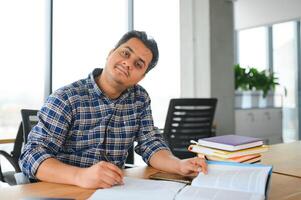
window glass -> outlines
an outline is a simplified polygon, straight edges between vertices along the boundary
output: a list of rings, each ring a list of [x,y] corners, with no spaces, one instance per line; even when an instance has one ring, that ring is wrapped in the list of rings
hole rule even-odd
[[[164,127],[165,120],[167,113],[169,102],[171,98],[178,98],[180,94],[180,37],[179,32],[180,28],[179,15],[179,0],[151,0],[153,1],[145,0],[140,0],[138,1],[134,1],[134,29],[145,31],[157,41],[159,52],[159,61],[156,67],[150,71],[140,83],[147,91],[151,98],[151,103],[155,126],[162,128]],[[135,153],[135,165],[144,165],[142,158]],[[166,9],[166,8],[168,8],[168,15]]]
[[[0,3],[0,54],[1,55],[0,64],[1,71],[0,78],[0,138],[15,138],[18,126],[21,120],[20,108],[39,109],[43,103],[44,95],[44,79],[47,53],[46,48],[46,28],[45,24],[47,20],[45,9],[47,1],[26,0],[28,1],[21,0],[7,1],[1,0]]]
[[[157,41],[159,50],[159,61],[157,66],[148,73],[142,81],[141,84],[148,92],[152,101],[152,108],[155,125],[160,128],[164,128],[164,125],[170,98],[178,98],[180,95],[180,49],[179,44],[180,40],[179,31],[180,29],[179,24],[179,1],[171,0],[167,0],[163,1],[159,0],[153,0],[151,1],[145,0],[134,1],[134,29],[145,31]],[[166,8],[168,8],[168,15],[166,9]]]
[[[92,0],[55,0],[53,4],[53,86],[53,90],[57,89],[65,85],[86,77],[94,68],[99,67],[103,68],[109,52],[114,46],[120,38],[127,30],[127,0],[112,0],[108,1]]]
[[[287,22],[285,23],[277,24],[273,25],[273,68],[275,75],[279,78],[278,81],[280,84],[276,89],[276,94],[282,94],[282,98],[276,98],[276,102],[278,106],[283,106],[283,123],[284,139],[298,139],[298,109],[297,96],[298,92],[297,88],[297,81],[298,77],[296,72],[298,71],[297,66],[297,41],[296,26],[296,22]],[[284,89],[288,90],[287,91],[287,96],[284,95]]]
[[[268,51],[267,28],[265,27],[259,27],[257,28],[250,29],[239,31],[238,34],[238,63],[243,67],[254,67],[261,71],[262,70],[267,70],[269,69],[268,62]]]

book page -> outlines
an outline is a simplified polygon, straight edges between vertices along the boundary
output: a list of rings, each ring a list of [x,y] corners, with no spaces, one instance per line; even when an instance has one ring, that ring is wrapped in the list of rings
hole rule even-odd
[[[128,177],[124,177],[124,185],[113,186],[112,188],[104,189],[99,189],[88,199],[93,200],[103,199],[110,200],[133,199],[133,200],[137,199],[150,200],[173,200],[177,194],[182,188],[186,186],[185,184],[176,182],[155,180],[141,179],[134,178]]]
[[[269,166],[257,167],[254,165],[240,164],[242,165],[234,164],[235,165],[227,164],[208,164],[208,173],[209,174],[205,175],[201,173],[193,180],[191,185],[193,186],[210,188],[230,190],[247,192],[260,194],[265,196],[265,190],[266,186],[267,178],[271,169]]]
[[[226,200],[263,200],[265,199],[264,195],[256,194],[247,192],[237,191],[219,189],[209,188],[203,188],[191,186],[187,186],[176,196],[175,200],[221,200],[219,199]]]

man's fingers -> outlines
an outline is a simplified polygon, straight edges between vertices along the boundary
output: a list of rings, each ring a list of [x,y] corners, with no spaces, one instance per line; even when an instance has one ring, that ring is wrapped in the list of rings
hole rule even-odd
[[[124,178],[122,177],[124,176],[122,170],[118,167],[115,165],[111,163],[107,162],[106,165],[107,167],[116,173],[117,173],[120,178]]]
[[[123,177],[123,173],[121,169],[115,165],[109,162],[106,162],[106,166],[117,173],[119,173],[117,174],[121,177]]]
[[[196,177],[199,173],[200,172],[193,172],[191,173],[185,175],[187,176]]]
[[[206,160],[202,158],[196,158],[197,160],[198,165],[201,166],[202,170],[203,173],[206,174],[207,174],[208,171],[207,166]]]
[[[191,171],[197,172],[201,172],[201,171],[205,174],[207,174],[207,164],[205,159],[197,157],[196,157],[192,159],[193,164],[192,168],[193,170]]]
[[[114,185],[117,184],[122,184],[123,182],[123,174],[121,170],[116,166],[110,163],[106,162],[104,167],[106,168],[105,175],[109,177],[114,180]]]
[[[120,175],[110,169],[108,167],[107,169],[109,170],[105,171],[104,175],[107,177],[105,179],[107,180],[108,178],[110,182],[109,183],[113,184],[111,185],[122,184],[123,182],[123,178],[119,176]]]
[[[109,188],[113,186],[109,184],[107,184],[107,183],[102,181],[102,182],[99,183],[98,187],[101,188]]]

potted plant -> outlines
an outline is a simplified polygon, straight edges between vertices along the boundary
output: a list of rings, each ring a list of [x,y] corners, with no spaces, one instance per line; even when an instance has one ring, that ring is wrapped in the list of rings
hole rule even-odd
[[[278,78],[274,76],[276,75],[273,73],[268,73],[266,77],[266,81],[264,85],[262,86],[263,96],[266,100],[266,106],[269,107],[273,107],[274,105],[274,93],[276,85],[279,85],[278,80],[277,82]],[[285,92],[286,94],[286,90],[285,88]]]
[[[238,64],[234,66],[235,76],[235,80],[236,100],[236,104],[240,104],[240,105],[236,105],[236,107],[241,107],[241,103],[243,97],[242,92],[245,91],[250,91],[249,97],[250,96],[251,97],[252,107],[259,107],[259,98],[262,94],[263,99],[267,98],[268,92],[273,92],[275,89],[276,85],[280,85],[277,81],[277,76],[276,78],[274,73],[268,72],[266,70],[260,71],[253,67],[246,69],[247,68],[243,68]],[[267,106],[273,106],[273,95],[269,95],[269,99],[266,99],[267,101]],[[239,92],[236,91],[240,91],[241,95],[237,98]]]
[[[259,100],[262,93],[261,88],[262,90],[261,86],[266,80],[266,75],[265,77],[264,71],[259,72],[257,69],[252,67],[253,68],[249,68],[248,75],[249,89],[251,92],[250,96],[251,98],[251,106],[254,107],[259,107]]]
[[[241,65],[237,64],[234,66],[235,76],[235,90],[240,90],[244,91],[249,89],[248,86],[249,82],[248,77],[248,73],[246,73],[246,69],[239,66]]]
[[[235,107],[237,108],[241,108],[243,107],[242,102],[243,104],[243,92],[249,90],[248,81],[248,74],[246,73],[246,69],[239,66],[241,65],[237,64],[235,66],[234,64],[235,80]]]

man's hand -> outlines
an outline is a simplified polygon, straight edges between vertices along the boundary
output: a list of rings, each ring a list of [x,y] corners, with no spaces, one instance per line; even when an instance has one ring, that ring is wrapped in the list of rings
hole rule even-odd
[[[204,172],[202,173],[207,174],[207,164],[204,158],[198,157],[193,157],[195,158],[191,158],[180,160],[179,161],[179,174],[187,176],[197,176],[199,172]]]
[[[86,188],[109,188],[115,185],[122,184],[123,184],[123,174],[121,170],[115,165],[108,162],[102,161],[98,162],[100,163],[95,164],[90,167],[86,168],[82,168],[78,170],[76,177],[76,185]]]
[[[204,158],[202,157],[197,157],[186,159],[181,160],[173,155],[170,151],[166,150],[161,150],[157,152],[150,158],[150,162],[149,160],[151,166],[160,170],[172,173],[174,173],[187,176],[195,176],[200,172],[207,173],[207,164]]]

